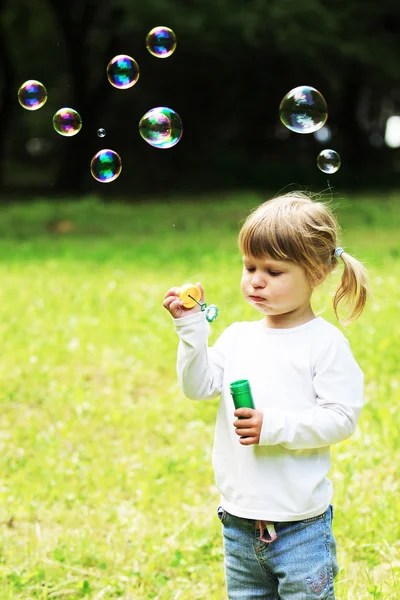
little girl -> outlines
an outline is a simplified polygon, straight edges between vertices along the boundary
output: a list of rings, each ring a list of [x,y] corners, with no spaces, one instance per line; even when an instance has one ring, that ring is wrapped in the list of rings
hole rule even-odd
[[[163,305],[172,315],[180,339],[177,367],[180,386],[187,397],[194,399],[220,398],[214,441],[213,460],[216,482],[222,496],[218,514],[223,526],[226,582],[229,600],[334,600],[334,579],[338,571],[335,541],[332,532],[332,485],[327,476],[330,469],[330,446],[352,436],[363,405],[363,374],[353,356],[348,342],[340,330],[312,311],[311,297],[314,290],[341,261],[344,270],[333,300],[334,311],[338,319],[338,307],[343,301],[347,306],[347,323],[355,319],[362,313],[367,297],[366,271],[361,263],[337,245],[337,222],[328,207],[301,193],[290,193],[260,205],[246,220],[239,234],[239,246],[243,259],[241,290],[244,297],[263,316],[262,320],[235,323],[227,328],[212,347],[208,348],[209,325],[199,307],[185,309],[175,286],[166,293]],[[229,383],[240,379],[249,379],[255,407],[234,410]]]

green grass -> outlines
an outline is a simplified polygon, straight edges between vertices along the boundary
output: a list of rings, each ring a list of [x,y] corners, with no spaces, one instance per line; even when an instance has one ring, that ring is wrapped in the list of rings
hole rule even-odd
[[[138,205],[104,204],[92,196],[79,203],[34,201],[26,206],[12,205],[0,209],[0,337],[2,344],[0,367],[1,388],[0,465],[0,600],[92,599],[225,600],[221,530],[216,514],[218,496],[210,462],[217,402],[196,403],[185,399],[177,386],[175,371],[177,339],[169,316],[160,304],[168,287],[199,279],[206,288],[207,300],[220,306],[220,317],[212,326],[212,341],[233,320],[259,318],[239,296],[240,257],[235,246],[239,223],[263,198],[251,193],[210,198],[141,201]],[[335,487],[335,530],[341,567],[336,586],[338,600],[373,598],[385,600],[400,598],[400,559],[399,418],[400,382],[399,369],[400,196],[334,199],[343,230],[342,245],[364,261],[370,271],[373,296],[362,318],[344,331],[366,376],[366,405],[355,436],[334,448],[331,477]],[[337,274],[315,296],[315,309],[335,323],[330,303]],[[59,220],[73,223],[70,233],[54,233],[49,223]]]

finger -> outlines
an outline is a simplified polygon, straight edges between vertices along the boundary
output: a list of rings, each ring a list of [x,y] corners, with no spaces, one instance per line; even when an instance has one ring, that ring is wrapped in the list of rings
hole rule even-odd
[[[256,434],[255,433],[254,429],[250,428],[246,429],[240,429],[236,428],[235,431],[236,435],[237,435],[240,437],[252,437]]]
[[[177,296],[178,298],[180,289],[179,287],[172,287],[166,292],[165,297],[166,298],[172,295],[173,296]]]
[[[183,306],[183,302],[182,301],[178,299],[179,300],[173,300],[170,305],[169,308],[170,311],[174,313],[178,314],[182,313]]]
[[[170,296],[166,298],[165,298],[162,304],[165,308],[169,309],[172,303],[175,302],[182,302],[175,296]]]
[[[170,312],[172,316],[177,317],[181,316],[183,304],[181,300],[172,298],[170,301],[166,300],[165,300],[163,304],[164,308]]]
[[[201,295],[200,302],[203,303],[205,298],[204,288],[202,286],[200,282],[196,282],[196,287],[198,287],[201,293]]]
[[[258,438],[253,436],[248,436],[250,437],[241,437],[239,440],[240,444],[246,446],[258,444],[259,440]]]
[[[244,407],[236,410],[235,409],[234,416],[239,417],[250,418],[254,416],[254,409]]]
[[[255,423],[254,423],[253,419],[247,418],[241,418],[243,419],[238,419],[233,422],[234,427],[240,429],[248,428],[252,427]]]

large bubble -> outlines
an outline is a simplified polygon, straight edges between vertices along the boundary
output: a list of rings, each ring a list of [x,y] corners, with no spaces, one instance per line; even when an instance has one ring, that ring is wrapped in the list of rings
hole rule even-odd
[[[120,174],[122,170],[122,162],[120,156],[114,151],[110,149],[102,149],[94,155],[91,161],[90,170],[93,177],[98,181],[102,183],[108,183],[114,181]]]
[[[71,137],[77,134],[80,130],[82,126],[82,121],[81,117],[77,111],[71,108],[66,107],[61,109],[60,109],[54,114],[53,119],[53,126],[56,132],[62,136]]]
[[[44,85],[40,82],[36,80],[28,80],[19,87],[18,93],[18,100],[21,106],[27,110],[33,111],[39,109],[46,103],[47,99],[47,91]]]
[[[321,93],[313,87],[307,86],[300,86],[293,89],[285,95],[281,102],[279,109],[280,118],[283,124],[290,130],[298,133],[305,134],[313,133],[322,128],[328,118],[327,105],[325,100]]]
[[[154,56],[160,58],[167,58],[173,54],[177,45],[175,32],[166,26],[159,26],[152,29],[148,34],[146,38],[146,46],[149,52]]]
[[[141,136],[147,143],[156,148],[165,149],[171,148],[177,144],[181,138],[183,133],[183,127],[182,122],[178,114],[172,109],[165,107],[155,107],[146,113],[139,122],[139,131]]]
[[[320,152],[317,158],[317,165],[320,170],[324,173],[328,174],[332,174],[336,173],[339,169],[341,165],[341,160],[339,154],[335,151],[331,149],[325,149]]]
[[[138,64],[131,56],[121,54],[114,57],[109,63],[107,67],[107,76],[109,83],[118,89],[128,89],[137,83],[140,73]]]

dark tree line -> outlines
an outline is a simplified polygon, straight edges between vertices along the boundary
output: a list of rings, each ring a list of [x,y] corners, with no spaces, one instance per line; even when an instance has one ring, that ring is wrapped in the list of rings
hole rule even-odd
[[[326,177],[317,171],[315,157],[323,147],[333,147],[341,154],[343,165],[335,179],[347,185],[394,185],[400,170],[399,151],[385,147],[384,136],[387,117],[400,113],[399,51],[400,47],[400,9],[397,1],[326,0],[247,0],[154,0],[135,2],[128,0],[34,0],[0,0],[0,114],[0,179],[3,191],[13,188],[78,194],[87,191],[116,194],[137,194],[190,189],[281,186],[291,183],[326,185]],[[285,93],[300,84],[312,85],[322,92],[328,103],[332,139],[323,146],[313,135],[303,136],[288,132],[279,121],[278,106]],[[173,107],[184,122],[184,136],[179,144],[171,150],[157,150],[147,145],[138,134],[138,121],[148,109],[161,105]],[[130,90],[115,90],[106,79],[106,64],[119,53],[131,54],[142,68],[138,83]],[[123,157],[123,173],[110,186],[97,183],[89,173],[90,158],[102,147],[111,147]],[[164,60],[153,58],[145,49],[145,35],[153,26],[163,24],[175,29],[179,43],[174,56]],[[20,108],[16,98],[18,87],[27,79],[40,79],[48,88],[48,100],[42,109],[31,113]],[[52,128],[52,114],[64,105],[78,109],[84,123],[81,132],[73,138],[61,138]],[[100,126],[106,128],[107,136],[100,140],[95,133]]]

